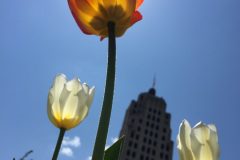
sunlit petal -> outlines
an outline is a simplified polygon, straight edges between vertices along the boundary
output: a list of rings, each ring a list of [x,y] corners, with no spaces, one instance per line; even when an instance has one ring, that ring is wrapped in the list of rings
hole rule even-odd
[[[81,84],[79,79],[76,78],[67,82],[66,77],[61,75],[56,77],[52,87],[49,92],[48,99],[48,108],[47,110],[49,119],[55,126],[59,128],[70,129],[78,125],[86,116],[89,110],[90,105],[93,98],[92,87],[89,91],[89,88],[87,84]]]
[[[69,6],[74,18],[78,25],[81,30],[86,34],[93,34],[101,37],[101,39],[108,36],[108,22],[115,22],[115,35],[118,37],[122,36],[128,28],[138,21],[142,19],[141,14],[136,9],[142,4],[143,0],[68,0]]]

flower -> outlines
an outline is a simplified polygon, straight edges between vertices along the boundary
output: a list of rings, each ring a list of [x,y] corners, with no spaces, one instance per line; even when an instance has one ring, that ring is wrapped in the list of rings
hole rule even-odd
[[[94,87],[90,88],[89,87],[86,83],[81,84],[79,79],[76,78],[69,81],[67,81],[66,77],[64,74],[60,74],[56,76],[48,95],[48,116],[50,120],[56,127],[65,129],[67,130],[75,127],[85,118],[88,113],[90,107],[93,100],[95,89]]]
[[[207,125],[200,122],[194,127],[192,128],[187,120],[183,120],[181,124],[179,129],[179,133],[177,137],[177,141],[178,145],[177,147],[179,152],[180,158],[180,160],[218,160],[219,158],[219,148],[217,131],[215,125],[211,124]]]
[[[68,0],[69,6],[72,13],[78,25],[82,31],[86,34],[91,34],[100,36],[103,38],[108,36],[108,22],[115,22],[115,35],[118,37],[122,36],[126,30],[138,21],[142,19],[142,15],[137,10],[141,4],[142,4],[143,0]]]

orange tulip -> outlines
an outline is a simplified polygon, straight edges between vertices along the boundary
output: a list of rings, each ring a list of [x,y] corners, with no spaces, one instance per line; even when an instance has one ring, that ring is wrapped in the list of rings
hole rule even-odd
[[[115,35],[118,37],[122,36],[128,28],[138,21],[142,20],[142,15],[137,10],[141,4],[142,4],[143,0],[68,0],[69,6],[72,13],[78,25],[82,31],[86,34],[91,34],[99,36],[103,38],[108,36],[108,22],[112,22],[115,23]]]

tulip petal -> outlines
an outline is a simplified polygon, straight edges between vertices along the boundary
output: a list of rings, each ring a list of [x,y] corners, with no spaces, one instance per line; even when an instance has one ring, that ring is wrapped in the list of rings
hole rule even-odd
[[[52,87],[49,92],[48,99],[48,112],[49,118],[56,126],[57,124],[57,120],[60,119],[61,115],[61,108],[59,99],[62,92],[65,84],[67,80],[66,81],[66,76],[63,74],[58,74],[55,79]]]
[[[192,130],[192,135],[196,137],[199,142],[199,143],[204,144],[209,138],[210,133],[209,129],[206,125],[201,122],[199,122]]]
[[[96,13],[98,9],[98,3],[94,2],[95,1],[85,0],[75,0],[76,2],[74,3],[78,6],[75,6],[80,10],[86,14],[91,15],[96,15]]]
[[[109,9],[111,7],[115,8],[114,7],[116,6],[117,2],[117,0],[102,0],[103,2],[104,7],[107,9]]]
[[[130,21],[131,25],[132,25],[137,22],[141,20],[142,20],[142,16],[140,12],[139,11],[135,11],[132,15],[131,19],[131,23]]]
[[[211,151],[213,158],[213,160],[215,160],[219,159],[220,155],[220,151],[218,142],[218,138],[217,131],[215,125],[208,125],[208,126],[210,130],[210,136],[208,141],[207,141]]]
[[[76,2],[76,0],[68,0],[68,3],[73,16],[80,29],[84,32],[82,33],[89,34],[96,34],[96,31],[90,26],[90,22],[92,19],[93,15],[88,15],[86,14],[78,8],[78,6]]]
[[[118,0],[117,3],[118,8],[121,8],[124,14],[125,14],[125,18],[128,17],[130,17],[135,10],[136,4],[136,0]]]
[[[140,7],[144,0],[137,0],[136,3],[136,10]]]
[[[78,123],[82,122],[88,114],[89,109],[88,106],[84,105],[86,106],[81,106],[78,111]]]
[[[93,101],[93,99],[95,92],[95,87],[92,87],[89,91],[89,96],[87,102],[87,106],[90,107]]]
[[[190,136],[191,131],[191,127],[187,120],[184,120],[181,124],[179,130],[179,139],[178,137],[179,141],[178,146],[179,152],[183,152],[181,154],[182,157],[184,157],[183,160],[187,160],[186,159],[190,160],[194,160],[192,153],[190,149],[191,145]]]
[[[66,89],[71,92],[73,93],[71,94],[76,94],[78,91],[82,89],[82,87],[80,83],[80,80],[76,78],[74,79],[73,79],[67,82],[66,85]]]
[[[210,129],[206,125],[201,122],[200,122],[192,129],[192,133],[191,136],[194,141],[192,143],[193,145],[195,141],[196,145],[198,143],[200,144],[200,148],[196,147],[196,150],[193,150],[195,157],[196,155],[196,160],[204,160],[202,159],[214,160],[213,157],[208,141],[210,137]]]
[[[58,75],[57,75],[54,81],[53,85],[51,89],[51,94],[52,92],[53,96],[57,98],[60,97],[62,91],[65,83],[67,82],[66,76],[64,74],[60,74]]]

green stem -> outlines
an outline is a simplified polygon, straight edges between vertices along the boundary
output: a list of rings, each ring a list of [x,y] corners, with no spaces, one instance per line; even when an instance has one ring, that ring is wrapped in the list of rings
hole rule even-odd
[[[113,22],[109,22],[108,25],[108,44],[108,61],[107,72],[106,83],[105,92],[100,119],[94,148],[92,158],[92,160],[103,160],[104,156],[104,152],[107,136],[110,119],[112,107],[113,97],[114,91],[115,73],[116,53],[116,44],[115,29],[115,25]]]
[[[60,128],[59,136],[57,142],[54,152],[52,159],[53,160],[57,160],[58,154],[59,154],[59,150],[60,150],[63,138],[66,130],[62,128]]]

